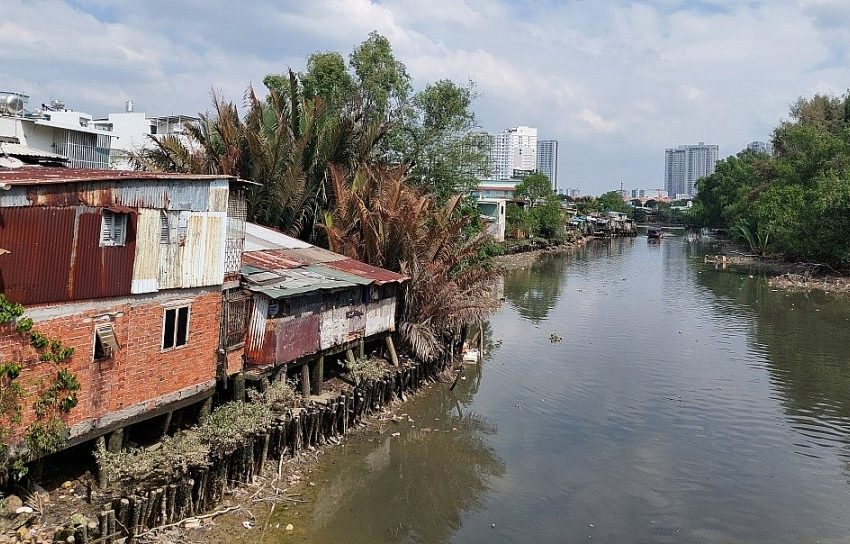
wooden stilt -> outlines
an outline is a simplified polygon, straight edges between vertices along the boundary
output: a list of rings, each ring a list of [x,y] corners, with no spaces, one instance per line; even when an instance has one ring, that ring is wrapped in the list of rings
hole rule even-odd
[[[320,355],[316,360],[311,363],[311,368],[312,372],[311,379],[311,386],[312,394],[317,395],[321,394],[323,389],[324,361],[324,355]]]
[[[301,385],[302,395],[306,396],[310,395],[311,390],[310,383],[310,376],[308,364],[304,363],[301,368]]]
[[[107,476],[107,472],[98,464],[98,486],[102,489],[106,487],[108,482]],[[104,436],[99,436],[96,440],[95,445],[97,450],[106,449],[106,440]]]
[[[398,366],[399,362],[398,358],[393,341],[392,336],[388,334],[385,338],[385,342],[390,356],[390,360],[393,366]]]

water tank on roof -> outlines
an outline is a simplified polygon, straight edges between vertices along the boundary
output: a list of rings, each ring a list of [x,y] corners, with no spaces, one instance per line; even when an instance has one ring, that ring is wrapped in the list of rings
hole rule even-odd
[[[15,93],[2,93],[0,96],[0,113],[11,115],[19,115],[24,111],[25,103],[23,96]]]

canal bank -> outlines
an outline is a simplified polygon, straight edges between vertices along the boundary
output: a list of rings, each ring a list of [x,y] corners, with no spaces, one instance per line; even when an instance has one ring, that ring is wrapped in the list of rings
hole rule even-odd
[[[221,527],[189,538],[254,542],[567,542],[760,542],[843,541],[850,537],[850,490],[845,478],[850,462],[850,367],[845,356],[849,348],[850,309],[845,300],[823,294],[773,291],[762,277],[718,271],[702,262],[707,246],[673,236],[654,246],[641,237],[583,247],[573,254],[544,256],[532,266],[509,273],[505,283],[506,304],[489,326],[490,355],[479,376],[471,372],[453,391],[440,384],[404,407],[405,421],[379,426],[324,455],[305,488],[305,502],[277,508],[267,525],[259,514],[249,530],[235,517],[219,538]]]

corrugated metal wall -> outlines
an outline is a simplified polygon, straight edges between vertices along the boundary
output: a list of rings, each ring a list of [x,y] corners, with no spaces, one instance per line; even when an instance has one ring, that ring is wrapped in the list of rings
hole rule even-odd
[[[84,183],[32,186],[14,186],[0,193],[0,247],[12,252],[0,257],[0,289],[5,284],[6,294],[20,303],[33,304],[109,297],[155,292],[162,289],[184,288],[221,285],[225,275],[225,250],[228,233],[228,180],[216,180],[206,182],[170,180],[156,181],[121,180],[114,182]],[[129,213],[126,240],[123,246],[100,247],[100,233],[103,209],[116,206],[126,207]],[[181,232],[163,244],[160,237],[163,209],[172,215],[182,215],[185,221],[173,227]],[[245,222],[229,226],[236,250],[240,255]]]
[[[113,296],[129,294],[132,275],[136,228],[135,215],[130,214],[127,226],[126,242],[124,246],[100,247],[100,235],[102,210],[83,206],[61,208],[45,207],[0,208],[0,246],[11,252],[0,257],[0,271],[6,296],[22,304],[35,304]]]

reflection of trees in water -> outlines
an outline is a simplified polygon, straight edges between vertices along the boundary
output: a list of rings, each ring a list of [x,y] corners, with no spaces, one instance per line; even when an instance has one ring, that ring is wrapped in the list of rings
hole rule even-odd
[[[332,471],[332,480],[317,498],[313,514],[315,533],[326,542],[445,542],[460,527],[463,513],[479,508],[490,478],[502,476],[506,470],[486,441],[486,436],[494,434],[497,430],[475,413],[464,411],[462,406],[470,402],[477,389],[479,366],[469,366],[465,371],[467,379],[460,382],[452,394],[444,390],[430,392],[428,397],[417,400],[415,422],[389,423],[385,433],[375,438],[373,443],[356,444],[362,455],[347,454]],[[401,437],[390,437],[391,432],[402,431]],[[416,424],[416,429],[402,429]]]
[[[787,413],[798,423],[805,420],[807,425],[818,427],[817,432],[826,431],[824,426],[828,424],[834,437],[839,436],[842,442],[850,442],[850,357],[850,306],[846,298],[834,298],[822,293],[789,293],[771,290],[763,280],[733,273],[708,270],[696,275],[698,282],[716,295],[720,313],[728,313],[730,303],[744,309],[747,314],[754,317],[752,337],[755,349],[764,353],[771,375],[772,386],[781,396]]]
[[[522,316],[536,323],[546,318],[556,302],[565,284],[565,278],[569,260],[562,255],[543,256],[527,268],[511,270],[506,274],[504,288],[505,298]]]

